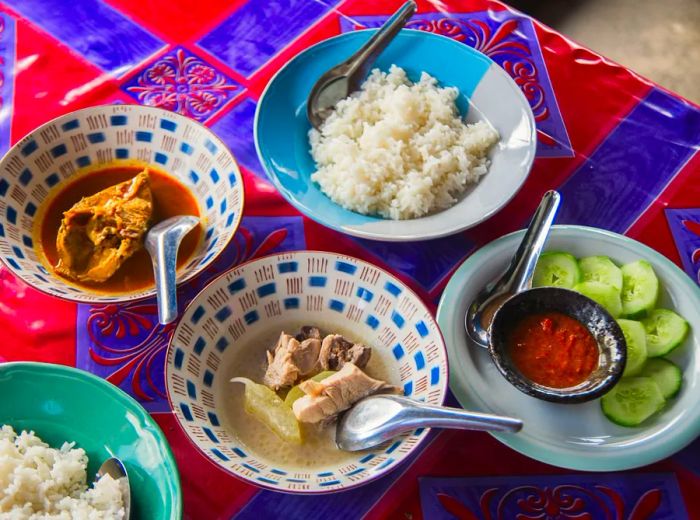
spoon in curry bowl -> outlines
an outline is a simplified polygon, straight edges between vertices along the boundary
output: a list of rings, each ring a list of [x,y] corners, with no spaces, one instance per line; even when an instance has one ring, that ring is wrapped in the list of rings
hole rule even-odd
[[[180,243],[184,236],[199,223],[199,218],[192,216],[176,216],[165,220],[156,225],[147,232],[145,243],[145,247],[152,259],[156,287],[157,303],[159,319],[160,324],[164,325],[170,323],[177,318],[176,280],[177,254]]]
[[[391,42],[415,12],[417,6],[413,0],[409,0],[385,22],[383,26],[351,57],[327,71],[315,82],[307,101],[307,117],[314,128],[319,129],[330,114],[337,103],[359,89],[373,64],[377,58]]]
[[[513,418],[467,411],[461,409],[429,405],[404,397],[389,395],[374,395],[359,401],[341,417],[337,424],[335,441],[339,448],[346,451],[357,451],[374,447],[399,435],[417,428],[432,427],[486,431],[517,432],[522,428],[522,421]]]

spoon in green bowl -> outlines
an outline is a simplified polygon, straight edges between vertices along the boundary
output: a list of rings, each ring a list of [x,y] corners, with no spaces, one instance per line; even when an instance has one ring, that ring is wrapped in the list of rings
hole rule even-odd
[[[131,497],[129,480],[127,471],[120,459],[112,457],[103,462],[98,471],[94,480],[95,484],[106,475],[108,475],[115,480],[119,482],[122,493],[122,498],[125,515],[123,520],[129,520],[131,508]]]
[[[377,58],[391,42],[408,21],[414,13],[417,7],[413,0],[409,0],[402,5],[366,43],[354,54],[350,58],[327,71],[319,78],[312,88],[307,101],[307,117],[314,128],[319,129],[330,114],[337,103],[359,89]]]

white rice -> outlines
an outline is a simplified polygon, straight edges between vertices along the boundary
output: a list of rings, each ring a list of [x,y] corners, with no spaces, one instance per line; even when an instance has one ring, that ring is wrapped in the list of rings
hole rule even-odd
[[[92,489],[87,489],[87,457],[83,449],[73,447],[75,443],[64,443],[60,449],[51,448],[32,432],[22,431],[18,436],[10,426],[3,425],[0,431],[0,519],[7,520],[119,520],[124,518],[121,482],[105,475]]]
[[[311,177],[332,200],[347,209],[364,214],[373,214],[392,219],[407,219],[420,217],[454,205],[469,185],[477,182],[488,170],[489,162],[486,155],[499,138],[497,131],[487,123],[464,124],[454,103],[459,91],[455,87],[438,88],[436,79],[424,72],[418,83],[411,83],[403,69],[392,65],[388,74],[374,69],[359,91],[339,102],[320,130],[312,129],[309,133],[311,152],[318,169]]]

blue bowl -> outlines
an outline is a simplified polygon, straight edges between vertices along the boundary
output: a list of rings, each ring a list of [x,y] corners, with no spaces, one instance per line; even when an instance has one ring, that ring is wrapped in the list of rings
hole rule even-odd
[[[258,105],[255,121],[255,139],[258,155],[270,179],[283,196],[300,211],[317,222],[344,233],[370,239],[400,241],[434,238],[451,234],[473,226],[493,215],[513,197],[528,175],[535,155],[536,139],[534,119],[529,104],[515,82],[490,58],[466,45],[446,37],[426,32],[404,29],[380,56],[374,66],[386,72],[393,63],[404,69],[412,81],[417,81],[423,71],[435,77],[441,86],[453,86],[459,89],[458,108],[468,122],[487,120],[499,133],[501,138],[490,154],[491,165],[489,171],[455,206],[422,218],[398,221],[363,215],[345,209],[328,198],[309,177],[316,169],[310,153],[308,134],[310,127],[306,114],[306,100],[317,79],[330,68],[345,60],[366,42],[376,30],[366,30],[351,32],[320,42],[299,54],[283,67],[269,83]]]

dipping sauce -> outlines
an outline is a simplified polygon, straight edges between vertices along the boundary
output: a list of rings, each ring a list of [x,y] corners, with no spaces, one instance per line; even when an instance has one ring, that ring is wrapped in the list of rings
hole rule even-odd
[[[34,233],[36,246],[40,257],[44,256],[52,271],[59,258],[56,241],[63,214],[83,197],[92,195],[102,190],[133,178],[144,169],[144,165],[134,165],[127,163],[123,165],[110,165],[81,176],[65,185],[40,208]],[[198,204],[193,194],[174,177],[149,165],[148,167],[153,201],[152,226],[170,217],[180,215],[189,215],[200,216]],[[154,285],[153,269],[149,253],[143,247],[127,259],[111,278],[103,282],[82,282],[67,280],[71,284],[103,293],[121,293],[141,290]],[[201,223],[183,238],[178,253],[177,268],[185,264],[195,251],[202,236],[202,228]]]
[[[552,388],[566,388],[574,386],[584,381],[598,365],[599,353],[597,342],[585,326],[575,319],[558,312],[550,312],[529,315],[522,319],[511,332],[508,339],[509,354],[515,366],[525,377],[538,384]]]

